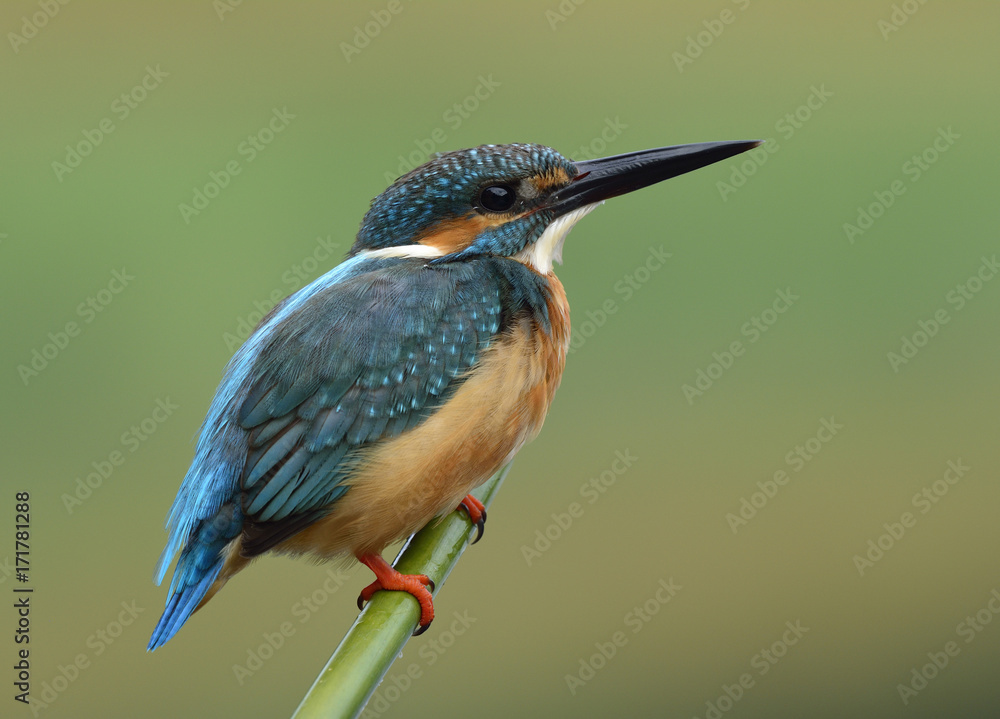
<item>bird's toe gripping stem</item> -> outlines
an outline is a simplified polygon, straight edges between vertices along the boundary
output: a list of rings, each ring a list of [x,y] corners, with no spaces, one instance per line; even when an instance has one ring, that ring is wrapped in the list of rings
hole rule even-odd
[[[419,624],[412,636],[418,636],[427,630],[434,618],[434,613],[432,593],[435,587],[434,582],[425,575],[410,575],[400,573],[385,561],[381,555],[375,554],[358,555],[358,560],[370,568],[376,574],[376,579],[362,590],[358,598],[358,608],[362,609],[377,591],[384,590],[405,591],[415,598],[420,606],[420,617]]]
[[[414,575],[402,574],[387,563],[380,554],[360,554],[356,558],[374,572],[376,579],[362,590],[358,598],[359,611],[380,590],[406,591],[419,602],[421,612],[418,626],[412,636],[418,636],[427,630],[434,618],[434,613],[432,592],[435,588],[434,582],[425,575]],[[482,538],[487,515],[485,505],[470,494],[459,504],[459,509],[465,509],[478,532],[473,544]]]
[[[471,544],[477,543],[483,537],[487,514],[486,509],[482,502],[469,493],[462,501],[459,505],[459,509],[465,509],[469,516],[471,521],[477,528],[478,532],[475,540]]]

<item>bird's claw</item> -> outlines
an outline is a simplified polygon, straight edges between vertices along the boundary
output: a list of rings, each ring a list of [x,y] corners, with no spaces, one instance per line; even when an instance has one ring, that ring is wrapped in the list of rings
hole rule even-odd
[[[378,563],[379,568],[384,576],[377,575],[377,579],[363,589],[359,595],[357,603],[359,610],[363,610],[365,605],[375,593],[382,590],[405,591],[415,598],[420,605],[421,613],[418,627],[413,636],[423,633],[432,621],[434,616],[432,598],[432,593],[436,587],[435,582],[425,575],[404,575],[393,569],[386,564],[384,568]]]
[[[485,506],[475,497],[470,494],[465,497],[459,505],[459,509],[465,509],[468,514],[470,519],[477,529],[477,535],[471,544],[475,544],[483,537],[487,515]]]

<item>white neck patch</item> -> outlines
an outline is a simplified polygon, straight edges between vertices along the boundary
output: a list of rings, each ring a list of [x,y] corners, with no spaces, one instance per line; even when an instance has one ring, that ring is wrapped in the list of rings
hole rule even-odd
[[[562,249],[566,237],[575,224],[603,202],[604,200],[583,206],[554,220],[545,230],[537,241],[517,254],[514,258],[532,267],[543,276],[552,271],[554,262],[562,265]]]
[[[417,244],[387,247],[376,250],[365,251],[363,255],[367,258],[403,257],[418,258],[434,258],[443,256],[442,251],[436,247],[419,243]]]

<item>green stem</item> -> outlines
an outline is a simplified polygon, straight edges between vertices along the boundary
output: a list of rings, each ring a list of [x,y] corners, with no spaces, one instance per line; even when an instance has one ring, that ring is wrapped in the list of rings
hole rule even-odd
[[[296,710],[293,719],[335,719],[357,717],[412,634],[419,620],[419,606],[413,597],[404,592],[382,591],[376,593],[357,618]],[[409,539],[394,562],[395,569],[405,574],[426,574],[436,585],[435,594],[439,592],[475,532],[466,513],[457,511],[424,528]],[[510,468],[509,463],[476,491],[476,496],[488,507]]]

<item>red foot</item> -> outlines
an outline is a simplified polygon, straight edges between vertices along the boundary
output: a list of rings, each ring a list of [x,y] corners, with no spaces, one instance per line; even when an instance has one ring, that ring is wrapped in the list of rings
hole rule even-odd
[[[360,610],[378,590],[394,590],[407,592],[417,599],[421,609],[419,625],[413,636],[421,634],[428,628],[434,617],[433,602],[431,592],[434,588],[434,584],[426,575],[404,575],[397,571],[378,554],[357,555],[358,560],[364,564],[376,574],[376,580],[363,589],[358,599],[358,606]],[[425,585],[430,585],[430,592]]]
[[[478,531],[477,538],[471,543],[474,544],[480,540],[484,533],[485,523],[487,516],[485,505],[472,495],[468,494],[459,505],[459,509],[465,508],[473,524],[477,527]]]

